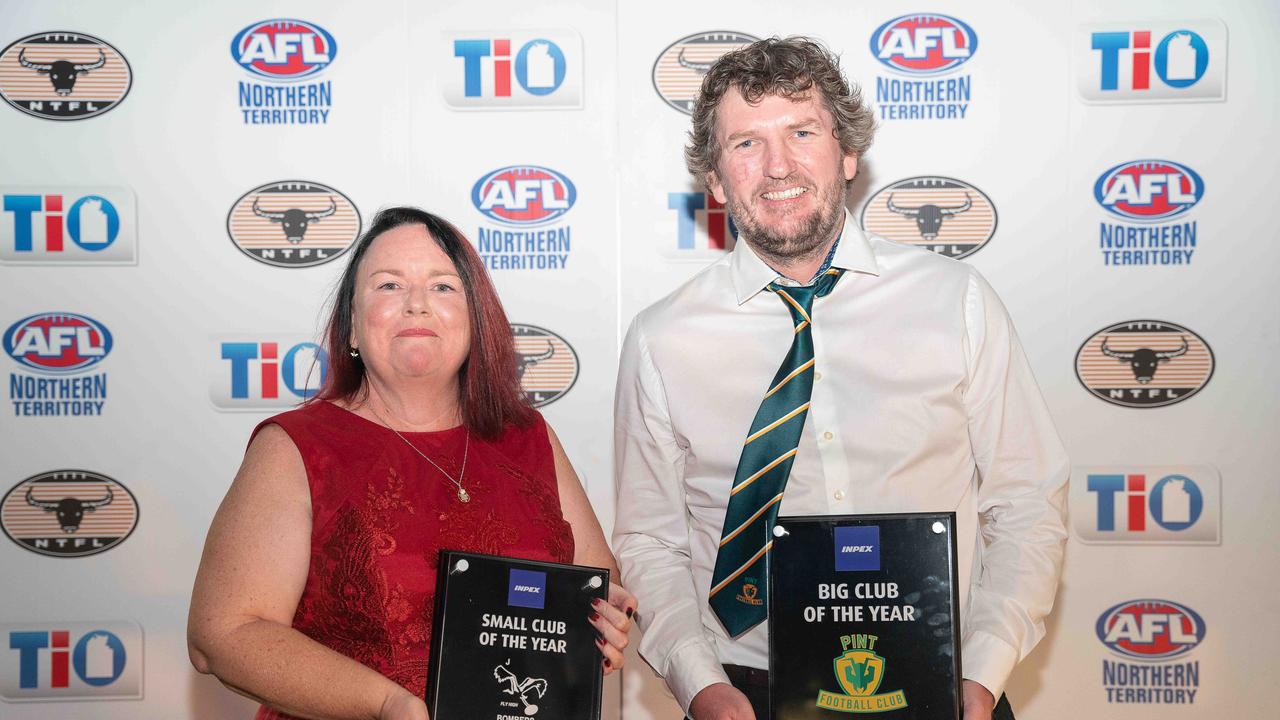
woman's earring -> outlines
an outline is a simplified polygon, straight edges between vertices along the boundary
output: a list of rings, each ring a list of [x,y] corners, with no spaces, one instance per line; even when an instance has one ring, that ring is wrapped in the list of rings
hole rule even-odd
[[[351,348],[349,351],[349,355],[353,358],[358,358],[359,356],[359,352],[356,348]]]

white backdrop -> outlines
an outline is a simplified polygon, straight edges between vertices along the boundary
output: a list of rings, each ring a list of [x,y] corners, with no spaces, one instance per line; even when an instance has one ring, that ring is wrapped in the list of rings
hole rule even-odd
[[[1272,509],[1278,507],[1275,378],[1280,343],[1277,287],[1266,276],[1279,259],[1267,193],[1277,184],[1277,6],[1264,0],[1241,0],[1211,9],[1195,2],[1071,2],[1048,7],[974,0],[924,8],[895,2],[701,5],[672,2],[492,2],[446,6],[402,1],[180,4],[0,1],[0,47],[26,39],[0,56],[0,92],[14,104],[58,100],[50,78],[17,60],[94,64],[95,44],[40,44],[46,34],[80,34],[106,41],[108,63],[80,75],[64,101],[126,96],[104,114],[54,121],[0,106],[0,280],[10,406],[0,413],[3,462],[1,521],[12,542],[0,542],[0,716],[18,718],[246,718],[254,706],[189,668],[184,639],[187,604],[205,530],[237,466],[250,429],[307,380],[280,376],[275,400],[258,372],[317,335],[324,302],[343,260],[295,269],[259,263],[238,249],[227,232],[231,207],[254,188],[290,180],[321,184],[349,200],[365,223],[382,206],[413,203],[450,218],[474,241],[487,232],[548,232],[569,242],[516,252],[536,268],[492,270],[512,322],[547,331],[571,347],[578,362],[528,371],[529,389],[564,394],[541,408],[564,442],[607,529],[613,519],[610,416],[619,336],[634,314],[718,256],[704,229],[723,215],[698,213],[699,232],[682,237],[672,194],[701,192],[684,171],[680,151],[689,120],[658,93],[676,73],[659,58],[708,52],[709,43],[677,44],[696,36],[813,34],[831,46],[884,119],[848,203],[855,214],[890,183],[925,178],[894,202],[953,204],[969,188],[988,198],[994,220],[960,213],[944,221],[936,244],[986,242],[963,260],[979,267],[1006,302],[1073,460],[1072,531],[1064,579],[1046,641],[1016,671],[1007,691],[1020,717],[1269,716],[1261,686],[1280,661],[1280,626],[1265,604],[1280,588]],[[287,83],[254,75],[229,50],[240,32],[271,18],[301,20],[328,36],[329,63]],[[504,168],[508,178],[550,179],[557,192],[572,184],[575,201],[559,215],[525,226],[496,220],[473,203],[473,186]],[[973,50],[961,63],[925,76],[880,62],[870,48],[876,29],[914,18]],[[1102,227],[1186,227],[1196,232],[1189,264],[1104,265]],[[240,106],[241,84],[275,88],[324,84],[323,123],[251,124]],[[679,714],[650,670],[635,657],[606,697],[605,718],[670,718]],[[105,504],[69,534],[23,500],[30,486],[39,499],[111,488],[132,496],[134,515]],[[1094,183],[1121,164],[1135,183],[1186,173],[1165,218],[1157,206],[1096,200]],[[876,90],[933,80],[968,97],[942,99],[964,117],[898,120]],[[1077,352],[1083,367],[1143,393],[1202,385],[1196,395],[1164,406],[1124,407],[1097,398],[1077,377]],[[1117,663],[1124,667],[1196,666],[1199,677],[1169,704],[1130,691],[1154,687],[1103,676]],[[73,658],[66,688],[54,685],[58,657],[99,628],[114,633],[116,669]],[[1096,629],[1142,616],[1174,617],[1181,631],[1107,644]],[[1182,336],[1192,349],[1159,364],[1150,383],[1136,383],[1125,364],[1098,349],[1175,351]],[[456,39],[502,40],[479,66],[480,95],[468,96]],[[1125,33],[1113,91],[1104,91],[1099,33]],[[238,398],[226,342],[254,348]],[[103,404],[93,415],[31,415],[67,399]],[[85,339],[62,354],[32,355],[34,337]],[[50,557],[48,537],[86,539],[82,557]],[[1178,326],[1169,332],[1124,333],[1111,327],[1143,320]],[[1125,491],[1088,490],[1089,477],[1122,477]],[[537,38],[550,41],[562,55],[531,49],[522,70],[516,55]],[[880,229],[923,243],[906,218]],[[958,181],[960,189],[929,197],[933,177]],[[510,97],[495,95],[494,72],[513,78]],[[312,243],[343,214],[311,223]],[[50,250],[49,219],[63,234],[63,250]],[[98,377],[96,389],[45,382]],[[1099,514],[1103,495],[1116,502],[1113,515]],[[867,214],[893,223],[876,201]],[[491,64],[507,51],[512,71]]]

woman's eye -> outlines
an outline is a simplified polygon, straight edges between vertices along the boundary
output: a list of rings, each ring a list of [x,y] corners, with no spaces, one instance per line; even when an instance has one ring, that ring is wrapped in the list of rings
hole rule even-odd
[[[455,290],[453,286],[447,283],[437,283],[432,288],[438,292],[451,292]]]
[[[390,290],[398,288],[398,284],[394,282],[389,281],[379,284],[376,289],[383,290]]]

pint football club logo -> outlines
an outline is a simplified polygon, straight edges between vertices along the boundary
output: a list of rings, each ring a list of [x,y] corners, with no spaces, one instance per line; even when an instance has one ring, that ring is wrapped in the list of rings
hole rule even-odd
[[[79,32],[52,31],[29,35],[10,44],[0,55],[0,97],[21,112],[43,119],[59,121],[82,120],[108,112],[122,101],[130,90],[132,77],[129,63],[119,51],[101,39]]]
[[[122,484],[102,474],[85,470],[56,470],[31,477],[12,487],[0,503],[0,526],[11,540],[26,550],[51,557],[82,557],[105,552],[126,540],[137,525],[139,513],[137,503],[131,492]]]
[[[874,713],[900,709],[909,706],[902,689],[878,694],[888,664],[886,659],[874,651],[879,636],[860,634],[841,636],[840,641],[843,652],[833,659],[833,670],[843,693],[834,693],[824,690],[819,691],[816,702],[818,707],[849,713]]]
[[[562,337],[546,329],[530,325],[511,324],[517,359],[517,369],[526,403],[535,408],[544,406],[558,399],[567,393],[575,383],[579,373],[579,362],[575,351]]]
[[[289,180],[270,183],[254,188],[237,200],[229,212],[227,222],[228,235],[240,251],[257,261],[273,266],[295,268],[315,266],[332,261],[349,249],[358,237],[361,226],[361,217],[354,203],[341,192],[329,186],[310,181]]]
[[[918,176],[894,182],[878,191],[870,197],[862,208],[861,221],[864,230],[898,242],[919,246],[939,254],[958,259],[971,255],[983,247],[995,235],[998,219],[996,209],[989,197],[976,187],[963,181],[941,176]]]
[[[686,114],[691,114],[704,77],[715,62],[722,55],[761,39],[744,33],[728,31],[711,31],[693,34],[675,41],[662,52],[655,62],[652,74],[654,87],[659,96],[672,108]]]
[[[1193,396],[1208,383],[1214,371],[1215,363],[1211,347],[1189,328],[1167,322],[1151,320],[1134,320],[1115,324],[1099,331],[1086,340],[1077,353],[1076,370],[1078,380],[1095,396],[1107,402],[1125,407],[1148,408],[1174,404]]]
[[[758,597],[759,589],[758,585],[759,581],[756,577],[746,577],[743,582],[741,592],[734,597],[738,601],[748,605],[755,606],[763,605],[763,599]]]

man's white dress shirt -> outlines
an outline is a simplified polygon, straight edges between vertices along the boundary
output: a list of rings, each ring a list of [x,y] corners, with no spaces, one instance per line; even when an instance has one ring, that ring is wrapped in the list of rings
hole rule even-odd
[[[951,511],[957,514],[963,677],[980,682],[998,698],[1014,665],[1038,643],[1056,591],[1063,549],[1067,458],[1006,312],[993,290],[972,266],[862,232],[847,213],[832,265],[847,270],[829,296],[816,299],[812,315],[816,365],[812,401],[779,514],[784,515]],[[623,345],[615,408],[616,517],[613,544],[626,586],[640,599],[641,655],[662,675],[685,712],[698,690],[726,680],[721,663],[767,668],[767,622],[732,640],[708,606],[707,597],[732,480],[750,424],[793,338],[793,320],[780,298],[765,287],[780,277],[741,240],[735,250],[635,317]]]

